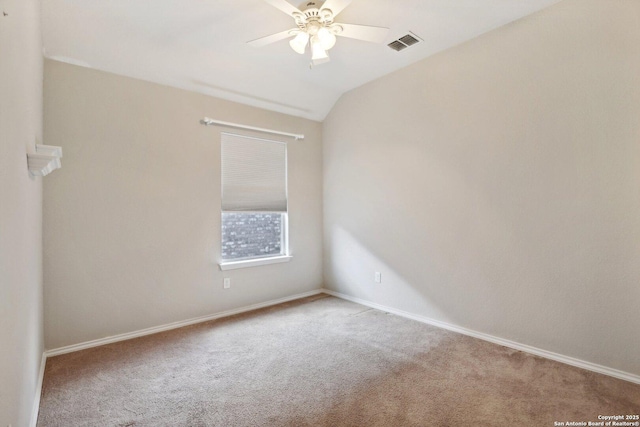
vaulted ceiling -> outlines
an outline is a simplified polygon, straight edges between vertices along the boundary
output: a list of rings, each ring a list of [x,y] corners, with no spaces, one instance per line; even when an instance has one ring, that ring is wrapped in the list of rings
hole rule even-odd
[[[309,68],[309,55],[295,54],[285,40],[259,48],[248,45],[248,41],[295,27],[293,19],[263,0],[48,0],[43,2],[43,23],[45,56],[52,59],[180,88],[314,120],[322,120],[342,94],[365,83],[549,6],[558,0],[355,0],[335,18],[337,22],[389,27],[389,33],[384,43],[376,44],[340,37],[330,53],[331,62]],[[413,32],[424,41],[400,52],[390,49],[386,44],[408,33]],[[298,3],[293,0],[291,4],[304,10],[306,2]]]

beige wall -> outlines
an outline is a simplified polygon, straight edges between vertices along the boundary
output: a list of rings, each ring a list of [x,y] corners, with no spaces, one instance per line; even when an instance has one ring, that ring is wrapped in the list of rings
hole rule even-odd
[[[565,0],[557,5],[345,94],[324,123],[324,192],[325,280],[329,288],[388,306],[639,375],[640,350],[640,130],[640,2],[636,0]],[[383,284],[373,283],[375,270],[382,272]]]
[[[42,178],[31,177],[28,171],[26,153],[35,151],[36,140],[42,141],[42,53],[40,26],[40,3],[35,0],[5,0],[0,8],[8,15],[0,14],[0,426],[28,426],[33,406],[43,346],[42,307]]]
[[[321,124],[159,85],[52,61],[45,61],[45,136],[49,144],[63,146],[63,168],[46,180],[44,189],[45,311],[46,348],[53,348],[210,314],[316,289],[322,286],[322,179]],[[293,259],[288,263],[221,272],[217,265],[220,255],[220,128],[201,126],[198,121],[205,116],[227,121],[306,134],[305,141],[291,141],[288,146],[289,169],[290,247]],[[232,278],[232,289],[223,290],[223,276]]]

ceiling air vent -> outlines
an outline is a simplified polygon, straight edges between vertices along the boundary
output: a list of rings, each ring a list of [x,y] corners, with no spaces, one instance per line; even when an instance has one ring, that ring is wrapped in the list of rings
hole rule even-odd
[[[419,37],[412,33],[409,33],[390,43],[388,45],[390,48],[396,51],[401,51],[409,47],[422,41]]]

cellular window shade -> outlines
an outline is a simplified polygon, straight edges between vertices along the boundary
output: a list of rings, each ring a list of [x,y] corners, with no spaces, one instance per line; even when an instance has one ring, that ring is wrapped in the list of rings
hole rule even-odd
[[[286,144],[277,142],[222,133],[222,211],[287,212],[286,158]]]

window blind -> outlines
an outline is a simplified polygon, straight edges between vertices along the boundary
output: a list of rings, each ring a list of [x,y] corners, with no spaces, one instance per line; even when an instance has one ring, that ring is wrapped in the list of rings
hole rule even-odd
[[[286,143],[277,142],[237,135],[222,133],[222,211],[287,212],[287,192]]]

